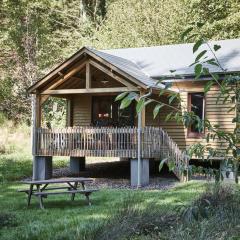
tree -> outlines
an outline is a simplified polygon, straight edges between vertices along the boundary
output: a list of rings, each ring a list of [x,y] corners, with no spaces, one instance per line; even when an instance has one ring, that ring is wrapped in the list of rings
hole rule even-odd
[[[1,45],[4,50],[0,55],[1,63],[1,71],[4,72],[1,81],[5,87],[1,89],[6,93],[5,89],[8,89],[9,96],[2,92],[1,96],[3,99],[1,106],[2,110],[5,111],[9,118],[12,118],[18,121],[26,116],[30,117],[30,110],[29,106],[31,101],[26,90],[41,74],[40,70],[48,66],[55,54],[50,54],[47,58],[46,55],[54,51],[50,50],[52,46],[51,41],[47,38],[48,34],[52,29],[48,21],[48,11],[49,1],[30,1],[26,0],[22,1],[15,0],[1,1],[1,8],[4,13],[2,16],[3,25],[1,31],[2,36],[1,41]]]
[[[183,31],[183,26],[188,22],[187,13],[187,7],[183,0],[176,1],[172,0],[145,0],[141,1],[135,0],[130,1],[126,0],[118,0],[109,4],[106,16],[103,22],[94,36],[93,45],[98,47],[105,48],[139,47],[175,43],[179,41],[179,32]]]
[[[213,0],[215,1],[209,0],[188,0],[187,3],[189,6],[189,11],[188,15],[192,18],[192,22],[198,22],[200,21],[205,23],[201,30],[201,34],[205,39],[218,40],[225,39],[240,38],[240,25],[238,24],[240,21],[240,5],[238,0]],[[193,39],[197,41],[197,37]]]

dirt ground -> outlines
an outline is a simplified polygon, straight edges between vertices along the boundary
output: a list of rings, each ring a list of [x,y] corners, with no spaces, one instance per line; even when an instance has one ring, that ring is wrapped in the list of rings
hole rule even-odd
[[[108,162],[94,163],[86,164],[86,169],[78,174],[74,174],[70,172],[69,168],[54,169],[53,174],[53,178],[66,177],[90,177],[94,179],[94,183],[90,184],[93,186],[96,186],[100,188],[106,187],[107,188],[113,188],[124,189],[128,188],[131,189],[130,182],[130,161],[117,161],[115,162]],[[143,187],[146,189],[168,189],[174,187],[179,182],[173,174],[168,171],[167,167],[164,167],[160,174],[158,170],[159,162],[152,161],[150,164],[150,185]]]

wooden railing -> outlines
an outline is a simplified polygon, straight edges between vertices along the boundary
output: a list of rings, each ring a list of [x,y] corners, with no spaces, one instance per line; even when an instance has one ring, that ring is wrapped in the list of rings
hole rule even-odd
[[[137,127],[112,128],[104,127],[100,128],[92,127],[70,127],[72,128],[54,129],[38,128],[36,134],[36,151],[35,155],[44,156],[82,156],[105,157],[137,158]],[[179,172],[188,165],[188,158],[186,154],[178,148],[177,144],[174,142],[162,128],[154,127],[143,127],[141,134],[141,158],[151,158],[168,159],[167,163],[174,163],[175,167],[175,174],[179,177]]]

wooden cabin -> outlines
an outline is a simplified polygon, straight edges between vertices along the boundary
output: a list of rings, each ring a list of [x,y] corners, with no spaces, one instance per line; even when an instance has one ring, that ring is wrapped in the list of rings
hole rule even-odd
[[[35,96],[34,114],[35,118],[33,140],[34,170],[34,179],[51,178],[51,162],[52,156],[70,156],[71,171],[77,172],[83,169],[86,157],[117,157],[131,160],[131,184],[136,186],[137,180],[138,134],[139,128],[137,119],[141,117],[141,160],[142,184],[147,184],[149,180],[149,159],[162,159],[168,157],[174,158],[178,170],[188,164],[188,158],[184,151],[190,145],[197,142],[204,142],[205,132],[200,133],[193,128],[187,128],[173,120],[165,121],[166,116],[171,110],[167,107],[162,108],[159,115],[154,120],[152,111],[154,107],[153,103],[146,106],[137,118],[134,103],[124,110],[120,109],[120,103],[115,101],[116,96],[123,92],[135,92],[142,96],[151,92],[151,98],[159,98],[160,91],[165,88],[165,82],[172,82],[173,86],[169,91],[180,92],[183,98],[182,109],[189,108],[194,104],[198,106],[198,113],[201,118],[207,118],[216,124],[220,124],[222,128],[231,132],[235,126],[231,121],[236,112],[226,113],[233,103],[228,102],[220,104],[216,103],[219,90],[217,86],[213,86],[207,94],[203,93],[204,86],[209,79],[208,77],[194,81],[194,70],[188,66],[195,60],[192,51],[192,44],[173,45],[144,48],[119,49],[100,51],[85,47],[72,56],[29,88],[29,92]],[[49,129],[41,127],[41,110],[44,103],[51,96],[67,99],[67,121],[66,128]],[[217,42],[223,48],[218,52],[222,64],[232,72],[240,71],[240,65],[233,65],[240,60],[240,40],[226,40]],[[169,75],[170,69],[174,69],[183,78],[175,79]],[[162,84],[156,84],[159,78],[166,75],[166,81]],[[168,101],[168,93],[160,97],[162,101]],[[216,140],[213,144],[216,148],[220,147],[221,143]],[[175,170],[175,174],[180,178],[180,171]],[[232,52],[236,53],[231,56],[226,54]],[[211,69],[215,72],[219,72],[219,69]]]

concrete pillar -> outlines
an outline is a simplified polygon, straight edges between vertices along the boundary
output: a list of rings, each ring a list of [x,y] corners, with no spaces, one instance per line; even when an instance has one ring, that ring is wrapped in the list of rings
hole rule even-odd
[[[73,173],[79,173],[80,171],[84,171],[85,169],[86,162],[85,157],[70,157],[70,171]]]
[[[233,181],[235,180],[235,176],[234,172],[232,168],[226,164],[226,161],[222,160],[220,163],[220,170],[223,177],[223,180],[226,181]]]
[[[52,156],[34,156],[33,159],[33,180],[44,180],[52,178]]]
[[[149,159],[142,159],[141,162],[141,185],[144,186],[148,185],[149,183]],[[138,159],[131,159],[131,186],[137,186],[138,180]]]

